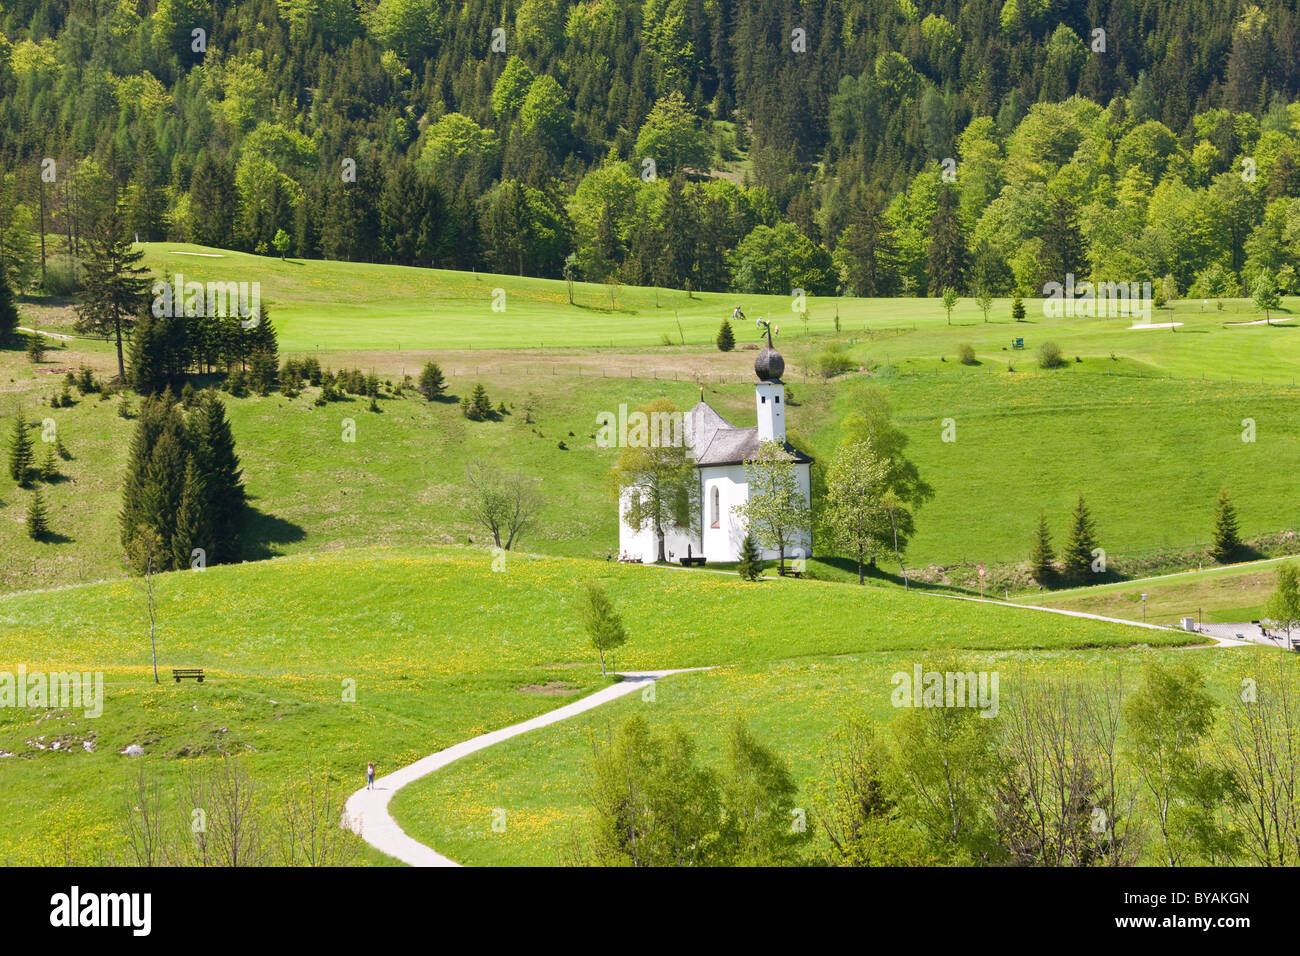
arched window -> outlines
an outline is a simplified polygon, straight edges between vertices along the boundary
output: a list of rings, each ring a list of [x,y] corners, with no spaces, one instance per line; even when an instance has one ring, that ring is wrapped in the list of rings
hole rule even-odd
[[[720,497],[718,485],[714,485],[711,489],[710,496],[710,505],[711,515],[710,519],[712,528],[720,528]]]

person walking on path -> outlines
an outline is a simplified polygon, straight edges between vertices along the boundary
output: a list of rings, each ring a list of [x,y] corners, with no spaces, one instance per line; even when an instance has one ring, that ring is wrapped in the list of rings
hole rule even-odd
[[[375,765],[373,762],[369,762],[366,769],[367,790],[374,790],[375,769]]]

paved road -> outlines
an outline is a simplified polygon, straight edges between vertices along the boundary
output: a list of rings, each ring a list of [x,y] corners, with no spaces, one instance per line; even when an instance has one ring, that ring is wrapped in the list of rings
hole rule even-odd
[[[918,591],[918,593],[933,597],[968,601],[1034,610],[1149,629],[1164,631],[1180,629],[1158,624],[1139,622],[1082,612],[1044,606],[1032,605],[957,595]],[[1201,629],[1202,635],[1212,640],[1214,644],[1194,645],[1191,649],[1216,646],[1221,647],[1241,646],[1250,643],[1250,640],[1235,639],[1243,635],[1231,636],[1210,631],[1211,625],[1203,625]],[[1224,627],[1240,628],[1242,625],[1224,625]]]
[[[399,789],[463,757],[529,731],[562,721],[634,692],[663,677],[692,670],[705,670],[709,668],[620,673],[621,681],[565,706],[511,726],[475,737],[423,758],[386,776],[377,779],[373,790],[362,789],[354,793],[346,802],[344,823],[371,845],[388,855],[412,866],[455,866],[459,864],[406,834],[389,813],[389,804]],[[956,595],[917,591],[925,596],[1014,607],[1162,631],[1172,630],[1166,626],[1119,619],[1083,612]],[[1238,646],[1250,643],[1239,630],[1243,625],[1204,625],[1201,632],[1215,643],[1201,646]]]
[[[1208,635],[1225,645],[1238,645],[1248,643],[1255,643],[1281,649],[1287,649],[1288,645],[1287,639],[1281,634],[1274,632],[1265,633],[1263,628],[1257,623],[1204,623],[1199,626],[1201,633]]]
[[[377,779],[373,790],[362,789],[353,794],[346,803],[344,823],[371,845],[388,855],[413,866],[459,866],[454,861],[407,835],[389,813],[389,803],[401,788],[463,757],[513,737],[569,718],[641,689],[662,677],[690,670],[703,670],[707,667],[645,672],[623,672],[621,681],[565,706],[520,723],[475,737],[423,758],[386,776]]]

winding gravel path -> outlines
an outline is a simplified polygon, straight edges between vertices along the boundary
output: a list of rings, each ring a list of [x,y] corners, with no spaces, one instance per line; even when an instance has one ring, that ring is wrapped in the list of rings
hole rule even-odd
[[[459,864],[406,834],[389,813],[389,803],[400,789],[461,758],[521,734],[562,721],[644,688],[658,679],[674,674],[709,669],[704,667],[672,670],[620,673],[621,681],[560,708],[505,728],[480,735],[421,759],[388,775],[376,779],[373,791],[364,788],[351,795],[345,806],[345,824],[375,848],[411,866],[459,866]]]
[[[620,673],[621,681],[557,709],[505,728],[480,735],[428,756],[376,780],[373,791],[364,788],[351,795],[346,803],[344,823],[376,849],[411,866],[457,866],[461,865],[406,834],[389,813],[389,803],[400,789],[466,756],[521,734],[562,721],[639,690],[659,679],[677,673],[706,670],[711,668],[686,668],[673,670]],[[964,596],[919,591],[929,597],[1000,605],[1164,631],[1170,630],[1167,626],[1131,621],[1083,612]],[[1202,648],[1239,646],[1251,643],[1207,631],[1201,633],[1215,644],[1197,645]]]

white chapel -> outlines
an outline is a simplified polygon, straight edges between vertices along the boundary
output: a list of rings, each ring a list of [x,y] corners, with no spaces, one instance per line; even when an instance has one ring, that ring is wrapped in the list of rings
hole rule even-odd
[[[747,502],[749,491],[743,463],[758,456],[761,441],[779,442],[794,462],[799,490],[807,505],[811,494],[809,467],[813,461],[786,442],[786,410],[783,357],[772,346],[769,330],[768,341],[755,359],[757,425],[737,428],[702,400],[683,415],[683,437],[693,459],[700,483],[700,535],[678,525],[664,528],[664,552],[670,564],[688,556],[703,557],[709,562],[732,562],[738,560],[746,532],[743,519],[732,509]],[[623,516],[629,495],[637,493],[634,487],[623,488],[619,500],[620,521],[619,548],[622,555],[649,563],[657,560],[658,544],[652,527],[638,529],[628,525]],[[805,529],[786,550],[786,558],[810,557],[811,534]],[[778,551],[759,546],[763,560],[776,560]]]

